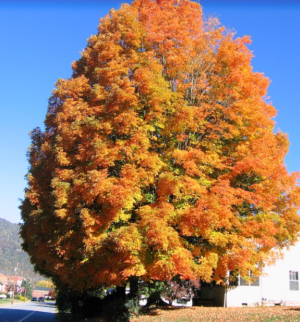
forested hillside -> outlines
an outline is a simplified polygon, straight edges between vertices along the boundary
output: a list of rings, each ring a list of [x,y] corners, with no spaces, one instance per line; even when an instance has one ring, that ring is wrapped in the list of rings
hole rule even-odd
[[[18,224],[14,224],[10,222],[0,218],[0,273],[8,275],[15,275],[35,277],[36,274],[34,272],[33,267],[30,262],[28,254],[24,252],[21,248],[21,244],[22,242],[19,236],[19,228]]]

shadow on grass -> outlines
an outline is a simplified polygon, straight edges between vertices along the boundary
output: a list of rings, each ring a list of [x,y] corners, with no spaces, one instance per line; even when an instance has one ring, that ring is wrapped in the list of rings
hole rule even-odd
[[[285,310],[294,311],[300,311],[300,307],[292,307],[288,308],[285,308]]]
[[[177,311],[190,310],[194,308],[190,307],[183,307],[177,306],[179,307],[167,305],[162,305],[164,306],[150,307],[144,307],[142,310],[142,315],[147,316],[155,316],[159,315],[159,313],[158,311]]]
[[[76,319],[77,318],[72,317],[71,313],[62,312],[58,312],[60,313],[57,313],[56,318],[57,322],[64,322],[73,321],[71,320],[76,321]],[[77,319],[78,322],[80,320],[78,319]]]
[[[76,315],[72,314],[68,312],[61,312],[56,315],[57,322],[82,322],[86,321],[93,322],[128,322],[131,320],[128,318],[119,316],[115,316],[113,310],[108,305],[99,311],[95,316],[87,318],[87,321],[82,314]],[[195,309],[192,307],[178,307],[167,305],[160,305],[156,306],[154,305],[146,308],[146,306],[141,309],[141,315],[144,316],[154,317],[160,315],[159,311],[160,312],[165,311],[172,312]],[[131,317],[137,317],[136,315]]]
[[[109,320],[106,320],[103,318],[95,316],[96,317],[89,318],[87,319],[85,318],[81,315],[76,315],[69,313],[65,312],[61,312],[56,314],[56,321],[59,322],[83,322],[87,321],[92,322],[112,322],[108,319]]]

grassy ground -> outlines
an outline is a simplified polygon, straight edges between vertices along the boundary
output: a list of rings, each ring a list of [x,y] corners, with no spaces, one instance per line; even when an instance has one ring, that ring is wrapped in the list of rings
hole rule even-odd
[[[300,308],[288,307],[260,307],[224,308],[197,307],[189,308],[182,308],[166,307],[168,308],[154,310],[148,313],[150,315],[145,315],[131,320],[130,322],[196,322],[201,321],[206,322],[241,321],[247,321],[276,322],[280,321],[285,322],[293,322],[300,321]]]
[[[0,305],[3,304],[11,304],[11,299],[9,298],[5,299],[0,299]],[[16,303],[20,303],[23,302],[17,299],[15,299],[14,301],[14,305]]]
[[[10,299],[0,299],[0,305],[3,304],[5,304],[10,303]]]
[[[152,310],[139,317],[130,320],[130,322],[224,322],[280,322],[300,322],[300,307],[260,307],[226,308],[200,307],[186,308],[164,307],[164,308]],[[110,321],[98,318],[92,318],[83,321],[94,322],[112,322]]]

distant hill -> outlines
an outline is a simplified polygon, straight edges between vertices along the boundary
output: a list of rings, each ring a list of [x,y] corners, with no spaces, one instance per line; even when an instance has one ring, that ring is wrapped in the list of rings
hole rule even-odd
[[[29,256],[21,248],[22,239],[19,236],[19,225],[11,223],[8,221],[0,218],[0,273],[7,275],[13,275],[26,276],[30,277],[34,280],[42,279],[42,277],[34,272],[33,266],[30,262]]]

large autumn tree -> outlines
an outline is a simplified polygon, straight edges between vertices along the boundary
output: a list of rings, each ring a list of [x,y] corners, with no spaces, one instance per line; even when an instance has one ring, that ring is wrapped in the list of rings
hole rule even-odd
[[[254,72],[251,63],[252,54],[247,47],[250,37],[236,38],[215,19],[203,20],[201,5],[189,0],[136,0],[130,5],[124,4],[118,11],[112,10],[100,23],[97,35],[91,36],[81,58],[73,64],[73,77],[65,80],[59,79],[49,103],[44,132],[37,128],[32,133],[32,144],[28,153],[30,165],[26,195],[21,207],[24,223],[20,229],[24,241],[23,248],[30,254],[32,261],[39,272],[74,290],[83,290],[99,286],[122,285],[132,277],[138,277],[144,280],[199,279],[220,282],[224,280],[229,270],[246,276],[251,269],[253,275],[258,275],[267,261],[272,258],[272,249],[291,245],[296,241],[300,223],[298,215],[300,192],[296,174],[289,174],[283,164],[289,143],[286,135],[280,132],[274,133],[275,108],[265,99],[269,81],[263,74]]]

